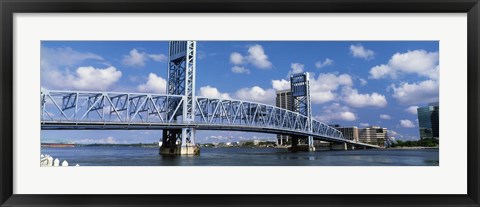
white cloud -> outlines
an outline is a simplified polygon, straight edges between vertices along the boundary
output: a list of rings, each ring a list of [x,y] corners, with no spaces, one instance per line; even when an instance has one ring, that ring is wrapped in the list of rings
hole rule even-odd
[[[196,52],[196,57],[198,60],[202,60],[206,58],[207,56],[207,55],[204,51],[198,50]]]
[[[368,82],[364,79],[360,78],[359,81],[360,79],[360,84],[363,86],[367,84]]]
[[[293,74],[302,73],[304,70],[304,65],[299,63],[291,63],[291,69],[292,69],[290,73],[288,74]]]
[[[283,90],[290,89],[291,84],[289,83],[291,82],[284,79],[280,79],[282,80],[272,80],[272,85],[273,89],[277,90],[278,91]]]
[[[368,123],[360,123],[361,128],[362,127],[367,127],[371,125]]]
[[[85,90],[105,90],[107,89],[119,80],[122,75],[122,71],[117,71],[115,67],[110,67],[103,69],[99,69],[89,66],[91,67],[80,67],[76,70],[76,74],[74,75],[67,76],[66,84],[70,83],[74,89]]]
[[[338,103],[332,103],[331,105],[325,106],[322,108],[322,112],[320,116],[315,116],[315,119],[322,122],[328,123],[334,120],[353,121],[354,121],[358,118],[356,114],[351,111],[349,107],[345,106],[342,106]]]
[[[393,97],[401,103],[406,104],[412,104],[427,103],[434,102],[438,101],[439,91],[439,85],[438,81],[432,80],[426,80],[419,83],[401,83],[398,87],[395,85],[390,86],[393,90]]]
[[[362,58],[368,60],[373,58],[375,53],[374,52],[374,51],[364,48],[362,45],[358,44],[359,45],[350,45],[350,52],[353,56],[354,57]]]
[[[256,67],[257,68],[263,69],[267,69],[272,67],[272,63],[269,60],[262,46],[258,44],[256,44],[248,47],[247,54],[245,55],[239,54],[241,53],[235,52],[231,53],[230,58],[230,62],[235,65],[250,64]]]
[[[409,51],[405,53],[395,53],[389,61],[389,65],[393,68],[406,73],[416,73],[420,75],[425,76],[432,78],[432,74],[439,71],[434,71],[438,64],[438,58],[439,60],[438,52],[428,52],[424,50],[415,50],[413,51]]]
[[[417,115],[415,114],[417,114],[417,110],[418,106],[411,106],[407,108],[404,110],[408,112],[409,113]]]
[[[244,58],[241,54],[237,52],[233,52],[232,54],[231,52],[230,58],[230,62],[236,65],[239,65],[244,63]]]
[[[322,73],[316,78],[312,76],[311,81],[310,79],[311,97],[312,103],[319,104],[331,101],[335,99],[337,95],[333,92],[338,89],[339,86],[352,86],[353,84],[352,78],[346,74],[338,75],[331,73]],[[279,80],[272,80],[272,85],[273,89],[278,90],[284,90],[290,88],[290,81],[283,79]]]
[[[387,130],[387,132],[390,138],[391,137],[395,137],[395,140],[400,139],[404,138],[402,137],[404,136],[399,133],[393,130]]]
[[[168,58],[166,55],[162,54],[149,54],[148,57],[157,62],[165,62],[169,59]]]
[[[276,136],[270,134],[258,133],[249,132],[229,131],[197,131],[196,138],[196,142],[201,143],[209,143],[230,142],[234,142],[246,140],[267,140],[276,141]]]
[[[122,61],[123,64],[127,66],[134,67],[141,67],[145,66],[146,62],[151,59],[157,62],[165,62],[169,59],[166,55],[162,54],[148,54],[145,52],[141,52],[134,48],[130,51],[128,55],[124,55]]]
[[[328,58],[327,58],[322,62],[323,61],[319,61],[315,63],[315,67],[319,69],[333,64],[333,60],[332,60]]]
[[[109,88],[110,86],[120,78],[122,72],[114,70],[97,69],[102,76],[101,70],[107,73],[111,73],[112,77],[86,77],[82,75],[88,70],[77,68],[74,73],[70,69],[82,64],[87,60],[95,60],[105,64],[104,60],[101,56],[87,52],[80,52],[67,47],[68,48],[53,48],[41,47],[41,81],[42,87],[53,89],[71,89],[92,90]],[[81,84],[92,80],[105,80],[106,82],[96,85],[86,87]],[[81,67],[85,69],[90,67]]]
[[[263,69],[271,68],[272,64],[268,59],[268,56],[266,55],[262,46],[258,44],[256,44],[249,47],[248,50],[249,55],[247,57],[248,61],[258,68]]]
[[[399,134],[399,133],[393,130],[388,130],[387,133],[392,136],[398,136]]]
[[[439,68],[438,63],[439,59],[438,52],[430,52],[423,50],[415,50],[413,51],[409,51],[405,53],[397,53],[393,55],[390,59],[387,64],[378,65],[371,68],[370,73],[370,77],[374,79],[386,78],[388,77],[393,79],[397,78],[399,74],[416,74],[420,76],[429,78],[435,80],[437,80],[439,76]]]
[[[332,101],[336,98],[336,94],[334,92],[330,91],[317,91],[313,92],[312,90],[311,95],[311,100],[313,104],[320,104],[325,103],[331,101]]]
[[[387,114],[380,114],[380,118],[383,119],[387,120],[391,119],[391,116]]]
[[[167,86],[166,80],[159,76],[153,73],[150,73],[148,77],[148,81],[144,84],[137,86],[137,89],[139,92],[152,93],[166,94],[166,84]]]
[[[101,56],[91,53],[87,52],[80,52],[68,47],[64,48],[53,48],[41,47],[41,63],[42,69],[51,69],[52,67],[65,66],[72,66],[85,60],[93,59],[94,60],[104,60]]]
[[[407,119],[403,119],[405,120],[400,120],[400,125],[405,128],[411,128],[415,127],[414,123],[411,121]]]
[[[396,131],[392,130],[387,130],[387,132],[389,136],[389,137],[393,137],[396,139],[394,139],[395,141],[400,140],[405,140],[403,141],[412,140],[416,140],[420,139],[416,136],[406,135],[405,136]]]
[[[118,143],[116,139],[113,137],[106,137],[108,138],[96,139],[80,139],[82,140],[75,141],[75,143],[82,144],[95,144],[93,143],[100,144],[116,144]]]
[[[388,104],[387,103],[385,96],[377,93],[375,92],[371,94],[359,94],[357,90],[349,87],[344,87],[342,91],[343,95],[343,100],[350,106],[359,108],[372,106],[375,107],[384,107]]]
[[[357,119],[355,114],[349,111],[344,111],[346,112],[340,112],[340,116],[341,120],[349,121],[353,121]]]
[[[423,73],[421,74],[424,76],[426,76],[434,80],[438,80],[439,78],[439,65],[436,66],[436,67],[430,70]]]
[[[103,69],[90,66],[86,67],[78,67],[74,74],[68,71],[62,72],[55,70],[51,70],[46,73],[46,77],[43,77],[50,83],[46,84],[52,86],[55,88],[67,89],[82,90],[107,90],[120,79],[122,75],[122,71],[117,71],[115,67],[110,67]]]
[[[395,79],[397,76],[396,71],[389,66],[387,65],[382,64],[382,65],[375,66],[372,68],[371,69],[369,73],[370,73],[370,78],[377,79],[388,77]]]
[[[235,93],[235,98],[242,100],[246,100],[256,102],[273,105],[275,103],[276,93],[274,89],[264,89],[258,86],[253,86],[255,87],[247,88],[243,88],[239,90]]]
[[[141,67],[145,65],[145,63],[148,59],[148,55],[144,52],[140,52],[136,49],[132,49],[129,53],[129,55],[124,55],[122,61],[123,64],[128,66],[135,67]]]
[[[231,98],[228,93],[222,93],[216,88],[209,85],[205,86],[200,88],[200,92],[199,96],[202,96],[210,98],[227,99],[231,99]]]
[[[202,141],[205,142],[215,143],[224,142],[228,142],[232,140],[234,138],[231,136],[215,135],[211,135],[209,136],[205,136]]]
[[[246,74],[250,74],[250,70],[244,67],[238,66],[233,66],[231,69],[231,70],[233,73],[237,73],[242,74],[242,73]]]
[[[347,74],[342,74],[337,76],[336,74],[330,73],[323,73],[319,75],[317,79],[313,78],[311,80],[311,88],[313,91],[318,90],[326,91],[327,90],[335,90],[340,86],[352,86],[353,82],[351,76]]]

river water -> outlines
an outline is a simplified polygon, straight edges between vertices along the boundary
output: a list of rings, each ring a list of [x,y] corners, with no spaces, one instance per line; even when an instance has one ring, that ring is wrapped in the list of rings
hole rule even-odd
[[[116,146],[112,147],[96,146],[84,146],[86,147],[63,148],[42,148],[40,153],[50,155],[61,160],[67,160],[71,166],[77,164],[81,166],[439,166],[439,149],[380,149],[336,151],[296,152],[297,153],[288,152],[287,149],[267,148],[201,148],[201,154],[198,156],[162,156],[158,154],[158,148],[154,147],[138,147]]]

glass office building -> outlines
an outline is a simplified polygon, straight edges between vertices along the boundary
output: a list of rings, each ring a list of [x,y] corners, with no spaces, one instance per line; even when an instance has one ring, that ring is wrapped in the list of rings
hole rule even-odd
[[[429,138],[434,138],[438,139],[439,137],[439,103],[437,102],[435,103],[430,103],[428,106],[422,107],[417,108],[417,110],[419,125],[420,138],[422,139]]]

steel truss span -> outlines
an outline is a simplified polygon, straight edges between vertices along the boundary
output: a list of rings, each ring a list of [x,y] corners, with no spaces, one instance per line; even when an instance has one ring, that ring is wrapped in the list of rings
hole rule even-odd
[[[195,97],[195,106],[194,121],[187,123],[182,122],[181,113],[186,96],[178,95],[147,94],[141,93],[93,92],[67,91],[57,91],[41,89],[41,128],[45,130],[72,129],[129,129],[133,130],[152,129],[162,129],[192,127],[201,130],[233,130],[272,133],[289,134],[303,136],[312,136],[316,139],[328,141],[358,144],[344,138],[341,132],[319,121],[312,120],[312,131],[308,130],[308,117],[299,113],[273,106],[259,103],[239,100],[232,100],[201,97]]]

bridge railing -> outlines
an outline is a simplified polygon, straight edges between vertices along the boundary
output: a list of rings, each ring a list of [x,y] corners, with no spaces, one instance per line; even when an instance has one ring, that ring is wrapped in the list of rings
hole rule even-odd
[[[52,121],[68,123],[69,122],[115,122],[122,123],[155,122],[170,123],[174,122],[179,109],[183,101],[183,96],[171,95],[161,95],[134,93],[117,93],[85,92],[52,91],[42,90],[41,95],[41,117],[42,121]],[[174,107],[173,110],[168,107]]]
[[[227,124],[231,125],[235,124],[240,125],[250,125],[275,128],[309,132],[308,131],[308,117],[301,114],[274,106],[260,103],[238,100],[206,98],[207,97],[197,97],[197,103],[196,116],[199,122],[213,124]],[[343,138],[342,133],[334,128],[316,120],[312,120],[312,133],[326,135],[324,136],[335,138]]]
[[[180,123],[183,104],[185,97],[180,95],[171,95],[136,93],[83,92],[73,91],[51,91],[42,89],[41,94],[41,122],[73,123],[116,123],[121,124],[144,123],[162,123],[167,124]],[[219,99],[203,97],[195,97],[195,121],[189,124],[228,125],[254,126],[311,133],[329,138],[344,139],[341,132],[319,121],[313,120],[311,129],[308,128],[308,117],[298,113],[270,105],[260,103],[238,100]]]

